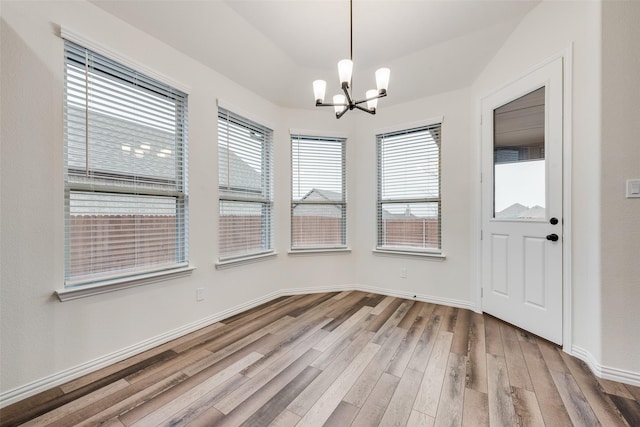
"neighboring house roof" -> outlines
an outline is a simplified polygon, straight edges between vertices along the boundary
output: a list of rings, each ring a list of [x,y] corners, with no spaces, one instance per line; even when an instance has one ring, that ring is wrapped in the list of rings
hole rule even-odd
[[[544,218],[546,213],[545,208],[537,205],[530,207],[525,206],[519,203],[516,203],[500,211],[495,213],[495,218],[508,219],[513,219],[517,218],[524,219],[535,219]]]
[[[294,217],[307,216],[337,218],[341,218],[343,214],[342,211],[342,206],[339,204],[307,204],[301,203],[294,206]],[[313,188],[305,196],[301,198],[301,201],[311,202],[342,202],[342,194],[333,191]]]
[[[537,205],[534,206],[530,208],[519,217],[521,218],[545,218],[546,212],[545,208]]]
[[[308,201],[331,201],[342,202],[342,194],[334,191],[314,188],[309,191],[306,195],[301,198],[301,200]]]
[[[235,189],[250,189],[262,194],[262,177],[261,173],[253,168],[232,150],[228,150],[227,146],[219,145],[219,187],[222,189],[229,186],[232,192]]]
[[[175,134],[161,129],[130,120],[126,120],[95,111],[90,110],[91,123],[89,129],[89,169],[95,172],[104,172],[110,174],[118,174],[126,177],[134,174],[139,177],[162,181],[172,181],[176,180]],[[85,116],[85,110],[69,105],[67,122],[68,130],[67,154],[69,167],[84,170],[86,165]],[[126,129],[118,133],[117,129]]]
[[[175,135],[171,132],[130,120],[126,120],[92,110],[89,111],[91,122],[89,129],[89,154],[88,159],[89,169],[93,175],[88,177],[83,175],[87,165],[85,130],[85,110],[71,105],[67,109],[68,140],[67,145],[68,167],[82,173],[70,174],[69,179],[76,183],[115,182],[119,185],[158,188],[173,188],[176,180]],[[70,215],[75,216],[116,216],[129,215],[152,216],[176,216],[176,199],[145,195],[72,192],[69,201]],[[126,132],[117,132],[118,129],[126,129]]]

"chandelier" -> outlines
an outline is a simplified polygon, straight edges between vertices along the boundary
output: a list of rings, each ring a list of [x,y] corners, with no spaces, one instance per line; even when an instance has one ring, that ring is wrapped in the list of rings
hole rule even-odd
[[[387,95],[390,72],[389,68],[380,68],[375,73],[377,89],[371,89],[366,91],[365,98],[361,100],[356,100],[352,97],[351,88],[352,90],[353,52],[353,0],[350,0],[350,59],[344,59],[338,62],[338,72],[342,90],[344,94],[333,95],[333,103],[325,103],[326,81],[322,80],[316,80],[312,83],[316,102],[316,106],[333,106],[338,120],[349,110],[357,109],[372,114],[376,113],[378,99]],[[366,107],[363,106],[364,102]]]

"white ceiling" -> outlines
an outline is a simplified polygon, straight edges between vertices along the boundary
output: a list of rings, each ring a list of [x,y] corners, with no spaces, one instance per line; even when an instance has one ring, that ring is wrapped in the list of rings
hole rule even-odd
[[[95,5],[188,55],[278,105],[293,108],[312,108],[314,104],[311,82],[319,78],[328,80],[327,96],[339,91],[336,61],[349,57],[349,1],[343,0],[89,0]],[[519,0],[502,1],[486,0],[463,1],[455,0],[353,0],[353,25],[354,95],[361,99],[366,89],[375,87],[374,70],[383,66],[391,68],[389,96],[382,102],[386,105],[408,101],[467,86],[472,82],[500,47],[508,35],[520,21],[539,1]]]

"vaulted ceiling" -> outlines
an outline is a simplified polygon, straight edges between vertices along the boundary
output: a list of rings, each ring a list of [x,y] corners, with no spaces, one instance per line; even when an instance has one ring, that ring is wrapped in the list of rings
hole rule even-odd
[[[89,0],[98,7],[149,34],[278,105],[291,108],[312,108],[314,104],[311,82],[320,78],[328,81],[327,96],[338,92],[337,61],[349,57],[349,0]],[[353,0],[353,26],[354,94],[360,98],[367,89],[375,87],[374,70],[383,66],[391,68],[389,95],[383,102],[388,105],[405,102],[470,85],[520,21],[539,2],[523,0],[498,1],[492,0]]]

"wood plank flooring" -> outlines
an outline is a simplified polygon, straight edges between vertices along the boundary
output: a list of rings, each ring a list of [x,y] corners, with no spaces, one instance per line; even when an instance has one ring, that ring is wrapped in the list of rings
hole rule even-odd
[[[455,308],[354,291],[349,292],[303,295],[280,298],[108,367],[0,410],[0,426],[63,426],[429,426],[640,426],[640,388],[595,378],[584,363],[562,352],[558,347],[492,317]]]

